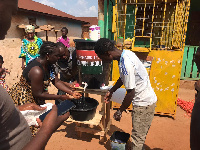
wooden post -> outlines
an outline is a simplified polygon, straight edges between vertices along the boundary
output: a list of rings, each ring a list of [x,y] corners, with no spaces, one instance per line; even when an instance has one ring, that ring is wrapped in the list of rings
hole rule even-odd
[[[46,31],[45,29],[46,33],[46,41],[48,41],[47,29]]]
[[[57,40],[57,32],[59,31],[55,31],[56,37],[56,42]]]
[[[103,3],[104,5],[104,0],[98,0],[98,25],[100,28],[100,37],[103,38],[104,36],[104,7]]]

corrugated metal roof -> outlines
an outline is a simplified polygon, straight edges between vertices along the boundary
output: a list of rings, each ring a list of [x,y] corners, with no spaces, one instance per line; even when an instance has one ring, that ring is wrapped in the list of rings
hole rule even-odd
[[[30,0],[18,0],[18,6],[19,10],[22,9],[22,10],[26,10],[36,12],[47,14],[49,15],[61,17],[71,19],[77,21],[81,21],[83,23],[88,23],[88,22],[82,19],[68,14],[52,7],[46,5]]]

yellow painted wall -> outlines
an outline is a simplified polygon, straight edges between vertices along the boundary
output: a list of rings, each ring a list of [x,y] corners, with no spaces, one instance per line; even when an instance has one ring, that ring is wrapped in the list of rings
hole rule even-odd
[[[179,87],[181,71],[182,61],[183,55],[183,51],[177,51],[157,50],[153,50],[147,55],[153,57],[153,59],[151,67],[149,71],[150,79],[151,84],[157,96],[158,100],[156,109],[156,113],[169,115],[175,117],[177,103],[177,98]],[[114,61],[113,64],[112,78],[114,82],[115,81],[119,78],[119,70],[117,61]],[[112,106],[114,108],[119,108],[120,106],[121,105],[114,102],[113,101]],[[133,107],[131,106],[128,108],[130,109]]]

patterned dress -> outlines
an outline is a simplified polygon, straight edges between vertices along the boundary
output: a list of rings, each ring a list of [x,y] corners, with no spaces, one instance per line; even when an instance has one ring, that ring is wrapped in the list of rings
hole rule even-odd
[[[26,39],[24,39],[22,40],[21,53],[19,56],[19,58],[25,57],[26,59],[26,65],[32,60],[38,57],[39,57],[39,53],[38,55],[41,46],[43,43],[41,39],[36,36],[34,36],[35,41],[33,42],[31,42]]]
[[[35,66],[39,66],[43,71],[44,73],[44,69],[43,69],[41,64],[36,60],[32,60],[28,65],[23,71],[23,73],[21,77],[19,82],[15,83],[12,87],[9,92],[9,94],[13,100],[15,105],[16,106],[25,104],[30,103],[35,103],[38,105],[40,105],[45,104],[45,100],[41,100],[37,98],[35,98],[32,94],[31,85],[29,84],[30,82],[28,78],[28,72]],[[53,66],[49,66],[49,72],[48,74],[44,74],[44,80],[43,78],[44,86],[44,93],[45,91],[45,90],[49,85],[51,81],[55,79],[55,70]],[[30,127],[32,134],[32,136],[35,136],[38,130],[39,129],[34,126],[32,126]]]
[[[0,85],[3,86],[3,87],[8,93],[9,89],[8,86],[5,82],[6,73],[8,73],[4,67],[5,72],[4,70],[4,72],[1,76],[0,74]]]

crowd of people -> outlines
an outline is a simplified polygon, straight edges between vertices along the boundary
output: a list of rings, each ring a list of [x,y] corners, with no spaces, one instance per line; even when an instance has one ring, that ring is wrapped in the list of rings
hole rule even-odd
[[[51,42],[44,42],[39,38],[35,34],[34,26],[30,25],[25,27],[26,38],[22,40],[21,54],[18,58],[22,58],[22,67],[23,71],[19,82],[16,83],[9,89],[5,81],[5,75],[10,72],[3,67],[4,59],[0,54],[0,85],[0,115],[0,149],[35,150],[44,149],[53,132],[70,116],[69,112],[61,116],[57,116],[57,105],[53,106],[51,111],[45,118],[42,123],[40,119],[36,119],[40,127],[29,127],[25,119],[20,112],[26,110],[38,110],[38,111],[46,109],[45,107],[39,107],[47,100],[55,100],[56,105],[63,101],[72,98],[80,98],[82,95],[74,90],[74,85],[77,79],[76,69],[76,57],[74,51],[70,51],[69,39],[67,36],[69,30],[65,27],[61,28],[62,36],[57,41],[57,43]],[[132,103],[133,105],[132,116],[132,150],[142,150],[144,147],[145,139],[152,122],[157,101],[157,97],[152,87],[151,86],[148,74],[144,66],[135,53],[128,50],[122,50],[118,49],[113,41],[105,38],[101,38],[97,42],[94,49],[98,57],[102,59],[102,61],[111,63],[114,59],[118,61],[120,76],[115,85],[106,93],[105,102],[109,103],[113,93],[124,84],[127,93],[119,109],[115,112],[113,118],[119,122],[125,109]],[[12,15],[16,13],[18,8],[17,4],[18,0],[4,0],[0,2],[0,40],[4,39],[10,26]],[[192,150],[197,150],[200,146],[198,138],[200,135],[199,124],[200,126],[199,107],[199,99],[200,83],[199,81],[194,85],[197,91],[196,100],[192,114],[191,123],[190,141]],[[50,83],[50,82],[59,90],[57,95],[49,93],[47,89]],[[200,50],[199,48],[194,58],[198,68],[200,70]],[[60,73],[60,80],[58,77],[58,73]]]
[[[43,122],[37,118],[38,125],[39,124],[40,129],[39,132],[37,126],[29,127],[25,119],[20,112],[26,110],[36,110],[40,111],[46,109],[46,107],[40,107],[40,105],[45,103],[45,100],[64,100],[72,98],[80,98],[82,95],[74,90],[72,83],[68,84],[63,82],[64,81],[59,80],[58,75],[55,71],[54,64],[61,58],[65,58],[66,62],[68,62],[70,57],[68,56],[69,40],[66,35],[68,34],[62,35],[63,39],[58,43],[48,42],[44,42],[39,38],[35,34],[35,29],[33,25],[29,25],[25,27],[26,38],[22,40],[21,53],[19,58],[22,58],[22,67],[23,71],[19,82],[15,83],[9,90],[5,81],[6,73],[9,73],[9,71],[3,67],[4,60],[2,56],[0,56],[0,82],[1,86],[0,87],[0,149],[30,149],[44,149],[47,142],[53,133],[69,116],[69,112],[61,116],[57,116],[57,108],[54,104],[51,111],[45,118]],[[0,1],[0,40],[4,39],[8,29],[10,28],[12,15],[16,13],[18,8],[18,0],[10,0],[6,1]],[[60,95],[50,94],[47,90],[47,86],[48,88],[50,82],[55,85],[55,87],[63,91],[68,94],[58,94]],[[64,53],[58,48],[63,47]],[[63,30],[67,30],[66,26]]]
[[[0,138],[0,149],[9,149],[18,150],[22,149],[27,150],[40,150],[44,149],[48,141],[55,130],[69,117],[69,112],[61,116],[57,116],[57,107],[54,105],[51,112],[46,116],[44,121],[42,122],[38,119],[37,119],[40,129],[35,137],[31,138],[31,132],[29,128],[28,124],[25,119],[20,112],[20,110],[43,110],[47,108],[42,108],[38,105],[34,103],[29,103],[15,107],[12,99],[6,90],[0,85],[0,133],[1,131]],[[5,1],[0,1],[0,40],[4,40],[8,30],[10,28],[12,15],[17,13],[18,7],[18,0],[9,0]],[[2,69],[2,65],[1,66],[2,72],[5,72],[5,69]]]

